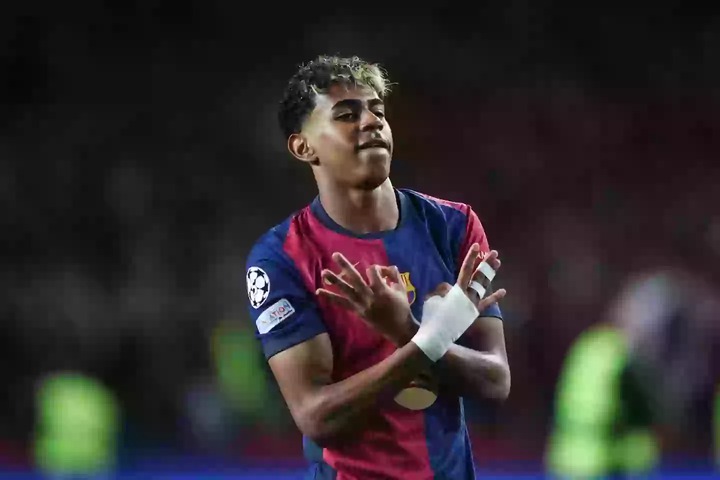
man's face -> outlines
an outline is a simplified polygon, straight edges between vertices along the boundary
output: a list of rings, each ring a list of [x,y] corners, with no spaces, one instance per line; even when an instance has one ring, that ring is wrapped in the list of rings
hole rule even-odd
[[[340,183],[351,188],[374,189],[381,185],[389,175],[393,144],[391,130],[385,116],[385,106],[374,90],[362,87],[354,88],[336,84],[332,86],[327,93],[318,95],[315,108],[303,127],[303,133],[318,159],[316,174],[322,175],[325,179]]]

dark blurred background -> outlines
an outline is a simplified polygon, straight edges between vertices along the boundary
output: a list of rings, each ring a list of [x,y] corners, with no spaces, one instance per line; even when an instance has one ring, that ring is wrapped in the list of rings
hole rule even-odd
[[[117,410],[105,423],[117,422],[119,465],[129,468],[176,462],[224,462],[229,465],[302,463],[300,438],[252,336],[244,282],[244,258],[257,236],[312,200],[316,190],[310,172],[288,155],[275,118],[283,86],[298,64],[321,54],[357,55],[385,66],[395,84],[388,104],[395,140],[394,184],[473,205],[504,265],[497,281],[510,292],[502,305],[514,386],[503,407],[473,406],[470,411],[477,462],[541,465],[552,424],[556,386],[566,353],[579,333],[601,321],[626,276],[647,268],[681,266],[717,288],[720,270],[720,19],[712,5],[699,8],[691,2],[666,2],[643,8],[624,4],[520,1],[396,8],[383,4],[260,4],[149,1],[9,2],[0,8],[0,219],[2,268],[0,272],[0,471],[33,467],[41,425],[38,385],[57,372],[79,372],[110,395]],[[714,456],[708,415],[677,430],[663,448],[667,457],[703,462]]]

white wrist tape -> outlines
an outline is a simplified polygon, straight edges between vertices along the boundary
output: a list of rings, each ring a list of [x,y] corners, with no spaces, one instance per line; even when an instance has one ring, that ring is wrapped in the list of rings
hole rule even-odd
[[[423,316],[419,329],[411,341],[421,349],[431,361],[435,362],[441,358],[455,341],[467,330],[477,317],[479,313],[476,307],[459,286],[455,285],[444,297],[435,296],[430,298],[423,306]]]
[[[473,277],[479,272],[483,274],[488,280],[488,284],[494,279],[496,272],[489,264],[484,261],[479,264],[479,265],[474,274]],[[481,299],[485,294],[487,289],[480,283],[474,280],[470,283],[469,287],[477,292]]]

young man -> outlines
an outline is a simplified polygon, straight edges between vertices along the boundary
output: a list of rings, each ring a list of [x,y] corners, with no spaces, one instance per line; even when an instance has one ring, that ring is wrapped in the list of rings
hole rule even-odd
[[[300,67],[288,83],[278,116],[291,154],[312,168],[320,194],[312,203],[266,233],[256,242],[247,261],[248,295],[258,337],[293,418],[304,435],[304,452],[311,464],[311,478],[364,479],[376,478],[431,479],[474,479],[472,452],[463,414],[462,397],[504,399],[509,393],[510,379],[500,310],[495,303],[506,294],[503,289],[489,295],[476,279],[490,280],[500,264],[496,251],[491,252],[479,219],[468,205],[439,200],[410,190],[394,188],[389,178],[393,141],[383,102],[388,86],[383,70],[360,59],[322,56]]]

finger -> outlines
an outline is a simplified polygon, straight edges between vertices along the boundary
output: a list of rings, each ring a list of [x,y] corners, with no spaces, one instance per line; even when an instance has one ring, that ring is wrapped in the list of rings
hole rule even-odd
[[[399,269],[395,266],[380,266],[379,269],[380,275],[384,278],[390,279],[392,283],[402,283],[401,274],[400,276]]]
[[[335,293],[323,288],[316,289],[316,294],[320,297],[328,300],[336,305],[349,310],[357,311],[358,307],[350,300],[346,297],[342,295]]]
[[[485,294],[485,292],[489,287],[495,274],[491,267],[488,265],[483,265],[481,264],[475,271],[472,279],[468,288],[473,290],[482,298]],[[489,273],[491,277],[487,277]]]
[[[499,289],[499,290],[486,297],[479,302],[476,306],[478,311],[482,312],[489,307],[498,302],[505,297],[506,293],[506,289]]]
[[[397,266],[392,266],[390,269],[390,273],[391,273],[390,277],[394,282],[398,283],[402,283],[401,275]]]
[[[498,257],[498,253],[495,249],[488,252],[482,252],[482,250],[475,261],[474,270],[476,270],[480,264],[484,261],[494,267],[496,260],[499,262]]]
[[[361,303],[361,294],[351,285],[342,278],[330,270],[323,270],[322,275],[323,281],[327,284],[336,287],[350,300],[357,303]]]
[[[475,291],[480,297],[484,296],[485,292],[489,287],[495,276],[499,267],[498,252],[494,250],[489,252],[481,262],[479,262],[473,273],[473,277],[469,285],[469,288]]]
[[[479,245],[475,242],[468,251],[462,265],[457,279],[457,283],[463,290],[467,289],[473,277],[475,264],[479,254]]]
[[[382,282],[381,286],[386,286],[396,291],[401,292],[405,292],[405,285],[402,281],[399,271],[396,266],[377,266],[377,273],[380,277]]]
[[[393,283],[392,287],[399,291],[405,292],[407,287],[401,276],[401,275],[397,266],[391,266],[390,269],[390,278]]]
[[[361,294],[369,294],[369,289],[363,278],[355,267],[342,253],[337,252],[333,254],[333,260],[342,268],[342,275],[350,285],[351,285]]]
[[[369,282],[369,286],[375,293],[387,285],[380,271],[380,267],[377,265],[373,265],[366,270],[367,277]]]
[[[495,270],[499,269],[501,265],[501,261],[500,261],[498,252],[495,250],[491,250],[485,257],[483,260]]]

